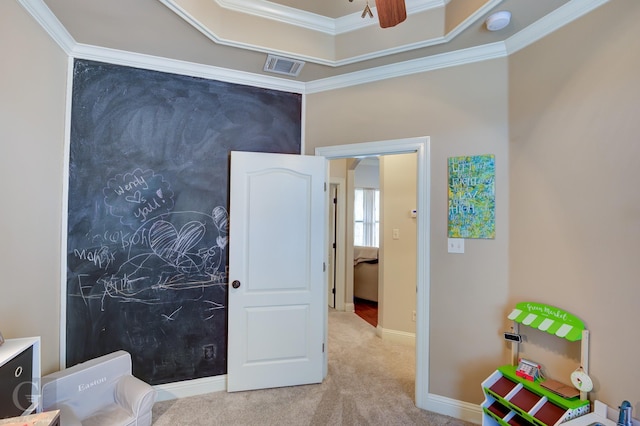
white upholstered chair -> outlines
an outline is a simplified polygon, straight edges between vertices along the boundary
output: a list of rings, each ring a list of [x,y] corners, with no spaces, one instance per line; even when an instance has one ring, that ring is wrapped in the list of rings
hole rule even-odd
[[[156,392],[151,386],[132,375],[130,353],[123,351],[118,351],[76,365],[46,376],[42,377],[42,410],[61,410],[61,425],[70,426],[106,425],[113,426],[147,426],[152,424],[152,408],[156,398]]]

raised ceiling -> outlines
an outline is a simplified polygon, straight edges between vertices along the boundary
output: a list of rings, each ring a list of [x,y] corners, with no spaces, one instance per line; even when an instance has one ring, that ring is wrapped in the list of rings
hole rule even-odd
[[[177,0],[17,0],[28,8],[48,8],[77,46],[105,48],[114,51],[140,54],[261,75],[271,75],[262,70],[269,53],[305,62],[299,77],[280,77],[306,83],[388,66],[496,45],[516,36],[554,16],[554,26],[560,20],[570,21],[590,7],[595,7],[607,0],[406,0],[408,17],[406,21],[393,28],[380,29],[376,18],[361,18],[366,0]],[[501,31],[489,32],[483,24],[487,16],[499,10],[509,10],[512,14],[511,23]],[[374,12],[375,0],[368,0]]]

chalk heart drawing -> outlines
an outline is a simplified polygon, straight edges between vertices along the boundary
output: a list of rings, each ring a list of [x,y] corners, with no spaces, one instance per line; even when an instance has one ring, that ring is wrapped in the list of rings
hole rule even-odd
[[[140,204],[146,201],[142,196],[140,191],[135,191],[134,195],[132,196],[126,196],[125,199],[128,202]]]
[[[219,232],[226,235],[228,232],[228,224],[229,220],[227,210],[220,206],[216,206],[212,211],[212,215],[214,223]]]
[[[163,176],[151,170],[144,170],[137,168],[131,172],[116,175],[107,181],[107,185],[103,188],[104,202],[108,209],[108,213],[114,217],[118,217],[121,223],[137,230],[140,225],[169,212],[174,208],[174,194],[168,182],[164,180]]]
[[[149,241],[152,251],[159,257],[169,264],[176,266],[181,272],[186,273],[197,271],[198,265],[190,255],[190,251],[198,244],[203,237],[206,231],[206,227],[203,223],[196,221],[192,221],[187,223],[178,231],[172,223],[163,220],[159,220],[152,225],[149,232]]]

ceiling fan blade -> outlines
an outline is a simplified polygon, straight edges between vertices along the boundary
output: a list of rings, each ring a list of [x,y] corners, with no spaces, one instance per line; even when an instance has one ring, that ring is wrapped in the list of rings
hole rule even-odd
[[[392,27],[402,22],[406,19],[406,11],[405,0],[375,0],[380,27],[385,28]]]

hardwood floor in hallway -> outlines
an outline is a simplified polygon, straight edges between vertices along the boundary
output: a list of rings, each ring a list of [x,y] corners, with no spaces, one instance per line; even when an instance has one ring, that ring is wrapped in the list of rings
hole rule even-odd
[[[377,327],[378,319],[378,303],[376,302],[358,298],[354,298],[355,313],[374,327]]]

